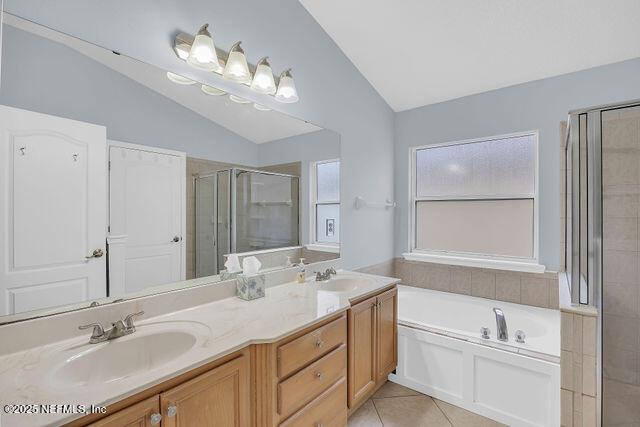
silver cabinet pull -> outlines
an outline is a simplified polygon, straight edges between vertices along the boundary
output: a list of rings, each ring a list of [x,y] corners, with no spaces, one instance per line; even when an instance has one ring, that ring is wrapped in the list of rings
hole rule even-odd
[[[318,348],[321,348],[324,344],[324,342],[320,339],[319,339],[315,342],[315,346]]]
[[[104,254],[103,250],[101,249],[95,249],[92,253],[91,255],[85,257],[88,259],[95,258],[99,258],[103,256]]]
[[[323,375],[322,372],[316,372],[315,374],[316,378],[321,379],[322,379]]]
[[[167,407],[167,415],[168,417],[172,417],[176,416],[177,412],[178,411],[177,406],[172,404]]]
[[[162,415],[159,413],[152,413],[150,417],[150,421],[151,425],[159,425],[162,419]]]

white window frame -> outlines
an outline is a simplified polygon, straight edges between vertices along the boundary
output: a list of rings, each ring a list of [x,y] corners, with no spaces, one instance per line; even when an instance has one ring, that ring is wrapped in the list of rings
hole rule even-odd
[[[402,256],[407,260],[474,267],[541,273],[545,271],[545,266],[539,264],[539,131],[534,130],[507,134],[499,135],[411,147],[409,151],[409,203],[408,251]],[[433,197],[421,198],[417,197],[417,168],[416,161],[419,150],[465,144],[486,142],[494,140],[518,137],[533,136],[535,149],[534,166],[534,189],[533,194],[509,194],[501,196],[500,199],[533,199],[534,206],[533,243],[533,257],[529,258],[473,253],[456,252],[441,250],[421,250],[416,248],[416,207],[418,201],[439,200],[487,200],[488,198],[474,196],[468,197]],[[491,199],[497,199],[493,195]]]
[[[340,243],[323,243],[317,241],[317,207],[317,165],[336,162],[340,163],[340,188],[342,185],[342,164],[340,158],[337,158],[324,160],[311,162],[309,170],[310,179],[309,180],[309,213],[309,244],[305,245],[306,249],[317,251],[333,253],[340,253]],[[341,200],[332,200],[321,204],[337,204],[341,206]]]

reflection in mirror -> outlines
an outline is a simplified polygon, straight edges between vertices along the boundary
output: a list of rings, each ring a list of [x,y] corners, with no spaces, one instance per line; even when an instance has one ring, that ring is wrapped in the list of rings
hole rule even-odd
[[[339,257],[340,232],[340,135],[260,106],[202,84],[5,13],[0,94],[0,159],[4,173],[0,177],[0,316],[0,323],[76,308],[212,282],[217,281],[229,254],[257,256],[264,272],[290,266],[305,258],[309,263]]]

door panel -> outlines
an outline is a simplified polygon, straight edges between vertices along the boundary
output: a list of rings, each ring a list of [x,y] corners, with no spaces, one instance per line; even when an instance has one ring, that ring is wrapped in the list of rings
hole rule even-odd
[[[113,255],[110,265],[110,277],[115,278],[110,284],[111,296],[138,291],[148,287],[183,280],[184,274],[183,256],[184,252],[183,229],[185,200],[184,181],[185,167],[184,156],[154,152],[152,147],[142,147],[138,148],[113,145],[110,148],[110,250]]]
[[[372,297],[352,307],[348,313],[348,331],[349,337],[348,341],[349,353],[348,388],[349,407],[351,408],[357,405],[376,385],[376,333],[376,297]]]
[[[397,365],[397,289],[394,288],[381,294],[377,298],[378,307],[377,312],[378,340],[378,352],[377,350],[378,360],[377,366],[378,372],[377,381],[385,381],[389,373],[393,371]]]
[[[104,127],[8,107],[0,106],[0,148],[2,163],[0,178],[0,280],[0,314],[8,314],[74,303],[106,296],[106,257],[85,258],[96,249],[105,250],[106,224],[106,131]]]
[[[250,392],[249,373],[249,360],[247,356],[243,355],[168,391],[160,395],[164,427],[214,426],[219,427],[237,427],[249,425]]]

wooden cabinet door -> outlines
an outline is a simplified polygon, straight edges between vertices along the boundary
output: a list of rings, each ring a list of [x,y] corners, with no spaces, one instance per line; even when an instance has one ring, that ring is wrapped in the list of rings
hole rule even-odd
[[[190,427],[194,426],[203,427],[209,426],[222,427],[243,427],[249,425],[250,419],[250,407],[249,358],[243,355],[159,395],[163,418],[162,427]]]
[[[394,288],[377,296],[377,381],[385,381],[387,377],[397,366],[397,289]]]
[[[149,427],[160,426],[160,407],[159,396],[157,395],[119,411],[90,425],[90,427]]]
[[[349,364],[348,375],[348,403],[350,408],[355,406],[361,401],[366,398],[369,392],[375,388],[377,379],[376,360],[377,339],[376,322],[376,297],[372,297],[353,306],[348,312],[348,360]]]

